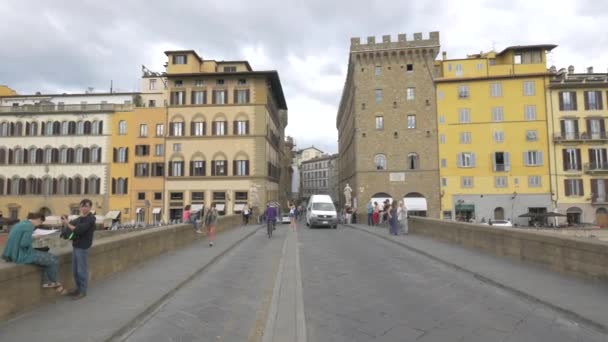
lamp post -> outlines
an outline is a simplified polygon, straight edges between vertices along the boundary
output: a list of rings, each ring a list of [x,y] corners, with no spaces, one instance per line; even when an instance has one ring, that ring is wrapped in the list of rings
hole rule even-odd
[[[517,192],[515,191],[514,191],[511,198],[512,202],[511,214],[511,218],[512,224],[514,221],[514,204],[516,196],[517,196]]]

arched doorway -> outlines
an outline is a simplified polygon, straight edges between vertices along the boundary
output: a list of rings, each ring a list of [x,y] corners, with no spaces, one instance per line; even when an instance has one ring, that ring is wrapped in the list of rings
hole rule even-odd
[[[427,202],[425,196],[416,192],[412,192],[407,194],[403,197],[403,201],[407,209],[408,215],[413,216],[418,216],[427,217]]]
[[[389,194],[384,192],[381,192],[374,194],[371,199],[372,206],[375,203],[377,203],[381,211],[387,198],[391,203],[392,201],[392,196]]]
[[[566,214],[567,218],[567,222],[569,226],[581,223],[582,211],[580,208],[576,207],[571,207],[567,209]]]
[[[43,214],[46,218],[47,217],[52,215],[52,211],[47,207],[43,207],[41,208],[40,208],[39,212]]]
[[[494,219],[497,220],[504,220],[504,208],[500,207],[498,207],[494,209]]]
[[[608,210],[605,208],[601,207],[596,210],[596,222],[601,228],[605,228],[608,227]]]

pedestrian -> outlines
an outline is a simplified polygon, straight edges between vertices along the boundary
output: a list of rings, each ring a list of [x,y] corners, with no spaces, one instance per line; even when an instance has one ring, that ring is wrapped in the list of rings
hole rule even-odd
[[[397,205],[397,201],[392,201],[392,205],[388,205],[387,212],[389,227],[389,232],[393,235],[398,235],[398,226]]]
[[[185,223],[191,223],[195,232],[201,234],[202,232],[198,226],[198,224],[196,218],[197,215],[192,215],[191,205],[189,204],[184,207],[184,208],[182,216],[182,222]]]
[[[369,201],[367,205],[367,224],[368,226],[372,226],[373,224],[373,219],[374,207],[371,201]]]
[[[37,250],[33,248],[33,239],[38,239],[33,234],[34,229],[45,221],[45,216],[41,213],[29,213],[26,220],[20,222],[13,226],[10,232],[1,258],[8,262],[13,262],[17,264],[30,264],[42,267],[42,288],[54,288],[58,293],[63,294],[68,293],[58,281],[58,258],[54,255],[48,252]]]
[[[242,210],[243,220],[243,224],[246,225],[248,224],[249,219],[251,212],[247,204],[246,203]]]
[[[293,231],[296,231],[297,226],[296,221],[296,209],[294,204],[292,203],[293,204],[289,204],[289,211],[290,225]]]
[[[353,212],[351,207],[347,205],[345,209],[345,224],[350,224],[351,222],[352,216],[352,212]]]
[[[408,220],[407,222],[408,215],[407,208],[404,203],[402,199],[400,202],[399,200],[399,206],[397,212],[397,218],[400,229],[405,233],[403,234],[407,235],[408,233]]]
[[[209,246],[212,247],[214,246],[215,228],[217,223],[218,215],[215,203],[211,205],[205,216],[204,222],[207,229],[207,234],[209,241]]]
[[[379,216],[380,212],[379,207],[377,202],[374,202],[372,218],[373,227],[374,226],[378,225],[379,220]]]
[[[88,275],[89,263],[88,265],[89,250],[92,245],[94,234],[96,227],[96,217],[91,213],[92,203],[90,199],[83,199],[80,203],[80,216],[71,221],[68,221],[68,216],[64,215],[60,218],[64,227],[70,234],[72,238],[72,245],[73,249],[72,256],[72,267],[74,280],[76,287],[67,293],[77,300],[86,297],[88,288]]]

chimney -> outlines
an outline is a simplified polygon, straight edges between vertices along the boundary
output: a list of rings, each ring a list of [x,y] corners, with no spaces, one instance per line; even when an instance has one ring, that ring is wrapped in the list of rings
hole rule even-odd
[[[445,61],[447,58],[447,53],[448,52],[444,51],[442,53],[442,59]]]
[[[593,68],[593,66],[591,66],[587,68],[587,72],[588,74],[592,74],[594,73]]]
[[[575,69],[574,70],[574,66],[570,65],[568,68],[568,72],[569,74],[573,74]]]

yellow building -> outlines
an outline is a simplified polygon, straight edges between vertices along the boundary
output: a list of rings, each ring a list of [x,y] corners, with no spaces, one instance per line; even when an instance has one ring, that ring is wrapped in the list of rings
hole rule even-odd
[[[132,199],[130,195],[130,187],[133,175],[134,165],[133,157],[134,151],[135,139],[137,139],[138,128],[135,121],[135,116],[133,111],[128,111],[124,112],[115,112],[111,119],[112,124],[111,131],[110,148],[107,149],[107,160],[111,161],[108,190],[109,194],[109,208],[112,213],[112,218],[118,219],[123,223],[135,220],[135,215],[132,211]]]
[[[574,67],[558,70],[552,67],[552,75],[547,90],[547,104],[550,113],[549,130],[549,141],[552,152],[550,156],[552,184],[559,212],[568,216],[560,220],[560,224],[594,223],[604,227],[608,226],[608,157],[606,145],[608,138],[605,127],[606,109],[608,102],[608,73],[594,73],[591,67],[585,73],[574,73]]]
[[[17,95],[16,91],[15,91],[7,86],[3,85],[0,85],[0,96],[10,96]]]
[[[546,67],[546,52],[552,50],[556,45],[511,46],[499,53],[491,52],[468,56],[463,59],[444,59],[436,64],[436,79],[439,155],[442,217],[446,219],[473,219],[479,222],[483,219],[509,219],[518,224],[528,225],[530,219],[517,217],[528,212],[543,212],[552,211],[547,136],[547,117],[545,93],[545,85],[548,78]]]

